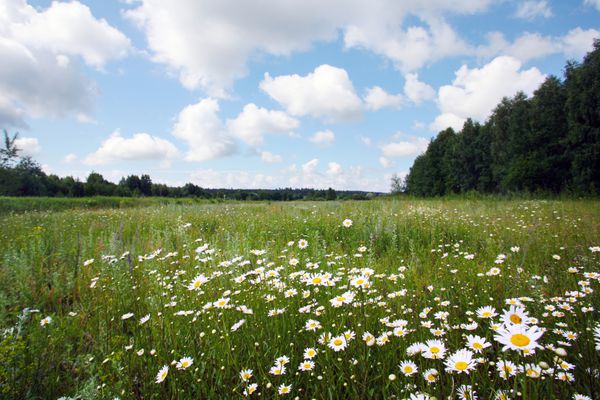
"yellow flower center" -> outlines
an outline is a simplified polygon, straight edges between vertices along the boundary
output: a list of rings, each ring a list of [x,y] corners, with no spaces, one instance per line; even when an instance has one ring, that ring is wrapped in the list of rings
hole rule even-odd
[[[200,281],[196,281],[194,284],[195,289],[196,288],[200,287],[201,283]]]
[[[357,286],[358,285],[362,285],[364,282],[364,280],[360,279],[356,281]]]
[[[440,352],[440,349],[437,347],[434,346],[430,348],[430,352],[433,354],[436,354]]]
[[[428,374],[427,376],[427,380],[432,382],[435,381],[436,377],[434,374]]]
[[[323,280],[319,277],[315,277],[317,278],[313,278],[312,283],[316,284],[320,284],[322,281]]]
[[[414,369],[410,366],[405,366],[404,368],[404,372],[407,373],[411,373],[413,370]]]
[[[512,344],[518,347],[523,347],[527,346],[531,342],[530,338],[525,335],[521,334],[515,334],[511,336],[510,340]]]
[[[185,361],[183,361],[181,365],[182,365],[183,368],[185,368],[189,366],[189,362]]]
[[[466,370],[468,366],[469,365],[465,362],[463,361],[459,361],[455,363],[455,369],[462,371]]]
[[[491,316],[491,312],[487,311],[484,311],[482,314],[483,317],[489,317]]]
[[[536,371],[532,369],[528,369],[526,373],[528,375],[526,376],[533,377],[538,377],[539,375]]]
[[[476,343],[478,342],[474,343],[473,344],[473,348],[479,350],[483,349],[483,347],[481,343]]]
[[[335,339],[333,343],[336,346],[341,346],[343,343],[344,342],[340,339]]]
[[[514,324],[520,324],[522,321],[521,317],[516,314],[512,314],[509,319]]]

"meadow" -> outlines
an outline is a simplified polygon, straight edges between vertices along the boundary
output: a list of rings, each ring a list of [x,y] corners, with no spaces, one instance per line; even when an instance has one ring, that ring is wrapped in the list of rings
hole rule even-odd
[[[598,286],[600,278],[600,202],[592,200],[550,201],[533,200],[387,199],[361,202],[231,203],[213,204],[151,204],[144,207],[13,212],[0,214],[0,399],[234,399],[247,398],[366,399],[591,399],[600,397],[600,328]]]

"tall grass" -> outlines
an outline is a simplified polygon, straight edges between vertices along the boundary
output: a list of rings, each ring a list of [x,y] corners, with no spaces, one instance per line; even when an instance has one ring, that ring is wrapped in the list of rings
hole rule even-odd
[[[276,398],[280,396],[323,399],[406,398],[422,393],[439,398],[456,397],[469,384],[480,398],[492,398],[504,392],[508,398],[571,398],[575,393],[598,397],[596,382],[600,365],[593,330],[599,324],[596,309],[600,252],[593,252],[600,236],[600,203],[594,201],[390,200],[363,202],[215,204],[157,204],[141,208],[28,212],[0,216],[0,339],[0,398],[54,399],[62,396],[100,399],[241,398],[253,382],[259,386],[251,397]],[[500,325],[509,301],[519,304],[533,319],[526,324],[545,329],[532,356],[515,350],[504,350],[488,320],[475,315],[479,306],[493,306],[499,314],[492,321]],[[444,359],[465,347],[468,334],[484,337],[492,346],[475,355],[476,367],[468,374],[445,371]],[[448,350],[443,359],[428,359],[422,353],[406,354],[409,346],[436,338],[428,326],[446,331],[440,339]],[[543,367],[540,378],[527,377],[527,367],[504,380],[496,369],[501,360]],[[297,370],[306,347],[317,349],[312,371]],[[288,356],[285,375],[272,375],[269,371],[279,356]],[[337,352],[327,346],[334,336],[348,334],[347,347]],[[405,377],[398,364],[412,360],[420,372]],[[330,279],[332,286],[314,286],[307,282],[315,273]],[[395,336],[393,320],[406,320],[407,335]],[[436,383],[428,383],[420,373],[433,367],[439,372]],[[367,331],[387,343],[370,346],[362,337]],[[194,359],[190,368],[178,369],[176,363],[185,355]],[[196,290],[187,289],[199,274],[209,279]],[[165,381],[156,384],[156,375],[165,364],[170,368]],[[365,275],[369,287],[353,287],[350,280]],[[354,299],[337,308],[334,299],[343,294]],[[245,368],[254,370],[247,383],[239,375]],[[322,327],[312,332],[305,325],[310,318]],[[562,371],[573,375],[572,383],[557,379]],[[280,385],[291,385],[290,394],[278,394]],[[341,226],[343,219],[352,219],[352,227]],[[246,321],[234,332],[231,328],[242,320]],[[309,246],[298,246],[303,238]]]

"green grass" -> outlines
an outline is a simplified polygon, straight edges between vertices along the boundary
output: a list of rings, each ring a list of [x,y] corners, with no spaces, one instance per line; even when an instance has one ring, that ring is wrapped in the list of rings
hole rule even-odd
[[[148,204],[144,207],[9,213],[0,216],[0,380],[0,398],[55,399],[63,396],[86,399],[152,399],[241,398],[249,383],[258,383],[258,390],[250,397],[279,398],[277,387],[291,384],[291,393],[280,397],[329,399],[406,398],[421,391],[441,399],[456,395],[461,385],[472,385],[479,398],[493,399],[497,390],[504,390],[510,398],[571,398],[575,392],[595,398],[600,394],[595,383],[600,364],[592,329],[598,326],[597,310],[585,312],[585,307],[598,307],[598,277],[582,274],[600,272],[600,254],[588,248],[600,245],[600,202],[594,201],[388,200],[364,202],[235,203],[215,204]],[[476,317],[475,311],[483,305],[493,306],[500,315],[492,319],[499,323],[508,299],[520,299],[534,325],[546,329],[533,356],[507,349],[495,339],[488,320]],[[445,358],[466,346],[466,334],[484,336],[491,344],[470,374],[445,372],[444,360],[428,359],[418,354],[410,356],[405,351],[413,344],[435,339],[426,322],[444,331]],[[536,380],[521,373],[503,380],[495,369],[499,360],[548,366]],[[320,335],[327,332],[334,336],[350,331],[357,336],[339,353],[318,342]],[[306,347],[318,349],[313,371],[298,371]],[[333,285],[314,287],[302,280],[318,272],[330,274]],[[286,373],[278,377],[268,372],[278,356],[289,356]],[[399,338],[385,322],[406,319],[408,334]],[[562,360],[574,365],[572,383],[558,380]],[[355,296],[352,303],[333,308],[331,300],[351,289]],[[388,344],[368,346],[362,338],[364,332],[389,339]],[[349,285],[352,278],[366,272],[371,287],[362,289]],[[420,369],[416,375],[404,376],[398,366],[409,359]],[[433,367],[440,373],[437,382],[428,384],[420,373]],[[173,363],[186,356],[193,358],[193,366],[179,371]],[[210,279],[197,290],[186,288],[201,273]],[[155,383],[156,374],[164,364],[170,367],[165,382]],[[304,329],[308,319],[318,320],[322,327],[315,332]],[[238,374],[244,369],[254,370],[250,382],[243,382]],[[221,297],[230,301],[225,309],[213,306]],[[500,275],[485,275],[493,267],[499,267]],[[576,340],[563,337],[566,331],[577,333]],[[309,242],[305,250],[297,246],[300,238]],[[243,318],[246,322],[233,332],[230,328]],[[346,217],[354,222],[348,229],[341,225]],[[53,320],[43,327],[40,322],[48,315]],[[507,255],[503,263],[495,264],[499,254]],[[140,324],[141,317],[150,314],[148,322]],[[252,314],[244,314],[242,306],[252,309]],[[278,315],[268,316],[274,310],[286,310]],[[477,322],[472,332],[465,324]],[[298,294],[285,297],[292,288]]]

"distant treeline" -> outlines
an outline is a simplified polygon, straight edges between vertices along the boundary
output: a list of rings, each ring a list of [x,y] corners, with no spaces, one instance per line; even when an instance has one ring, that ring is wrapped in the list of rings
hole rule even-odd
[[[12,156],[13,163],[4,162],[0,167],[0,196],[28,196],[71,197],[76,198],[94,196],[143,197],[155,196],[159,197],[182,198],[186,197],[210,199],[290,201],[295,200],[329,200],[344,199],[367,200],[379,194],[357,191],[336,191],[330,188],[326,190],[285,188],[279,189],[206,189],[189,182],[180,188],[158,183],[153,183],[149,175],[132,175],[122,178],[118,184],[106,180],[100,173],[91,172],[85,181],[81,181],[72,177],[61,177],[45,174],[39,165],[29,157],[24,157],[17,160]],[[5,132],[5,142],[13,140]]]
[[[600,194],[600,40],[594,42],[594,50],[586,55],[582,63],[568,62],[564,72],[564,82],[552,75],[536,90],[531,98],[520,92],[512,98],[503,98],[484,125],[468,119],[460,132],[456,132],[450,128],[440,132],[430,144],[426,152],[416,159],[405,181],[405,192],[420,196],[435,196],[472,191],[484,193],[542,192],[547,193]]]

